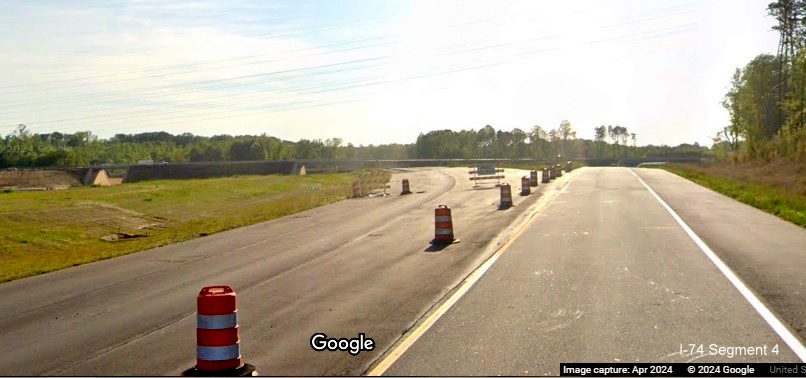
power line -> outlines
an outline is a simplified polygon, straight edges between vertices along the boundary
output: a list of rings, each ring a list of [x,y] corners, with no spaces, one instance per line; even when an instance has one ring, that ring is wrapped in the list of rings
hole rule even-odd
[[[186,83],[179,85],[167,85],[154,87],[140,88],[135,91],[154,90],[154,97],[175,95],[177,92],[161,93],[159,89],[174,89],[178,87],[186,87],[191,88],[183,93],[188,93],[206,89],[244,86],[249,85],[256,85],[255,81],[244,83],[237,82],[238,80],[256,78],[276,75],[280,76],[290,73],[299,73],[298,78],[304,79],[316,75],[317,69],[326,68],[338,68],[329,72],[338,74],[341,69],[353,68],[341,66],[356,62],[368,63],[379,59],[388,60],[395,56],[385,56],[348,62],[343,62],[327,65],[308,67],[303,68],[235,77]],[[402,80],[411,80],[419,78],[450,73],[450,71],[417,75],[403,78],[382,80],[374,82],[360,82],[382,77],[376,76],[339,82],[330,82],[334,87],[324,87],[320,85],[319,93],[332,93],[349,89],[375,85],[381,85]],[[645,37],[650,38],[677,33],[683,31],[691,24],[681,26],[613,37],[606,39],[588,42],[588,44],[614,40]],[[450,52],[437,55],[450,55],[503,47],[508,46],[516,46],[523,43],[511,42],[492,45],[488,45],[470,49]],[[318,85],[311,85],[286,88],[282,91],[269,93],[270,96],[280,93],[293,91],[297,89],[302,89],[304,94],[318,93],[316,91],[306,92],[307,89],[312,89]],[[133,91],[120,91],[118,92],[89,95],[107,99],[111,96],[128,96]],[[264,96],[261,94],[247,94],[238,96],[230,96],[229,100],[239,100]],[[39,122],[40,124],[60,122],[66,122],[96,117],[78,117],[78,118]],[[190,106],[217,105],[208,101],[217,98],[208,96],[203,100],[209,100],[203,104],[192,104]],[[556,48],[533,51],[513,56],[519,56],[554,50],[558,48]],[[289,77],[279,77],[275,78],[269,78],[269,82],[277,80],[287,80]],[[481,68],[503,64],[505,63],[495,63],[488,65],[481,66]],[[368,65],[370,68],[377,67],[376,63]],[[195,109],[183,109],[182,112]],[[367,67],[359,67],[356,69],[364,69]],[[113,117],[111,121],[119,120]],[[206,88],[202,86],[212,84]],[[170,109],[178,108],[175,106]]]
[[[504,63],[496,63],[478,67],[464,68],[463,69],[440,72],[428,74],[418,75],[400,79],[393,79],[376,82],[356,84],[339,87],[326,90],[320,90],[317,92],[326,92],[342,90],[367,86],[384,84],[387,83],[404,80],[410,80],[420,78],[427,77],[472,69],[476,69],[489,67],[502,64]],[[639,33],[614,37],[609,39],[622,39],[627,37],[644,36],[662,35],[664,31],[674,31],[688,27],[689,25],[684,25],[679,27],[662,29]],[[598,43],[606,40],[591,41],[590,43]],[[535,52],[547,51],[549,50],[540,50]],[[317,91],[311,92],[316,93]]]
[[[100,75],[86,76],[75,78],[45,81],[25,84],[21,84],[5,86],[0,86],[0,89],[26,87],[32,85],[37,85],[81,81],[98,78],[113,77],[124,75],[165,70],[210,64],[248,59],[267,56],[269,54],[257,54],[232,58],[201,62],[190,63],[160,67],[154,67],[117,73]],[[285,53],[296,52],[356,43],[384,39],[388,39],[388,37],[371,37],[335,43],[281,51],[275,54],[281,55]],[[314,54],[307,54],[301,56],[308,56],[322,54],[330,54],[336,52],[349,51],[357,48],[321,52]],[[256,62],[244,63],[243,65],[248,65],[261,63],[282,61],[282,59],[274,59],[272,60],[264,60]],[[171,73],[174,75],[203,71],[201,70],[193,70]],[[231,65],[212,68],[208,68],[207,70],[236,67],[241,65]],[[147,76],[133,79],[139,79],[151,77],[161,77],[159,76]],[[4,94],[27,93],[25,92],[8,92]],[[377,44],[359,48],[374,47],[382,44]],[[54,88],[46,88],[43,90],[51,90]],[[109,83],[107,82],[101,82],[96,84]]]
[[[147,76],[95,82],[77,84],[64,86],[60,86],[60,89],[82,87],[104,84],[116,83],[135,80],[139,80],[153,78],[157,78],[169,76],[183,75],[193,73],[207,71],[251,65],[257,64],[278,62],[280,60],[274,59],[264,60],[254,62],[244,63],[240,64],[199,69],[172,73],[159,74]],[[14,92],[9,92],[4,94],[15,94],[28,93],[38,91],[43,91],[52,90],[55,88],[40,88],[26,91]],[[358,48],[375,47],[380,46],[385,44],[377,44]],[[358,49],[356,48],[350,48],[352,49],[338,50],[341,51],[348,51]],[[334,52],[325,52],[317,54],[328,54]],[[79,80],[85,80],[83,78]]]
[[[424,74],[394,79],[390,79],[369,83],[349,85],[337,88],[335,90],[341,90],[350,89],[387,84],[397,82],[412,80],[428,77],[481,69],[497,66],[504,64],[503,62],[499,62],[478,66],[468,67],[428,74]],[[274,104],[267,106],[249,107],[240,110],[252,110],[263,109],[264,111],[255,114],[265,113],[265,108],[266,109],[271,109],[277,106],[281,106],[284,104]],[[225,110],[198,114],[202,116],[229,113],[233,110]],[[167,118],[149,120],[145,122],[150,122],[174,119],[171,117]],[[207,120],[207,118],[201,119],[192,119],[184,121],[180,123],[202,120]],[[307,103],[317,100],[312,100],[306,101],[292,103],[292,104]],[[83,123],[80,127],[85,127],[88,125]],[[110,125],[107,121],[104,125]],[[316,93],[315,91],[311,93]]]
[[[216,83],[218,82],[268,76],[279,75],[287,73],[298,72],[323,68],[339,66],[357,63],[387,59],[391,56],[382,56],[371,58],[354,60],[329,64],[282,70],[266,72],[255,74],[232,77],[220,79],[204,80],[191,83],[192,85],[208,83]],[[143,89],[170,89],[173,85],[162,85]],[[102,94],[102,96],[107,96],[110,94]],[[6,106],[10,106],[7,103]]]
[[[389,62],[381,63],[351,65],[348,67],[340,67],[335,69],[323,70],[319,70],[314,72],[300,73],[278,77],[272,77],[240,83],[226,83],[169,92],[157,91],[142,93],[138,95],[147,95],[148,99],[152,99],[190,93],[196,93],[200,90],[217,90],[272,83],[287,80],[305,79],[318,76],[325,76],[333,74],[342,74],[347,72],[382,66],[390,64]],[[102,101],[100,101],[96,98],[106,96],[103,94],[90,95],[92,98],[81,98],[78,104],[116,104],[132,101],[134,94],[128,93],[118,93],[113,96],[122,98]],[[4,112],[0,114],[5,115],[16,113],[24,113],[28,111],[20,110],[18,111]],[[64,106],[73,106],[77,105],[75,102],[71,104],[65,104]],[[44,109],[54,109],[49,105],[45,105]],[[40,106],[33,109],[44,108]]]

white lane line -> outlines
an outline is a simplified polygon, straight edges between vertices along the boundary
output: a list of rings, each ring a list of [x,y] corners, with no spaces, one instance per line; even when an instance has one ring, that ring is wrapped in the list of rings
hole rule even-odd
[[[670,214],[702,251],[717,267],[739,291],[744,297],[799,358],[802,362],[806,362],[806,348],[774,314],[771,310],[764,305],[743,282],[702,240],[677,214],[665,201],[663,201],[631,168],[630,171]]]
[[[421,324],[412,330],[405,337],[401,343],[399,344],[373,368],[367,372],[366,376],[379,376],[383,374],[427,331],[457,302],[466,294],[469,290],[488,270],[507,249],[538,219],[537,215],[554,202],[558,195],[564,192],[573,180],[568,180],[564,185],[561,190],[551,193],[547,193],[547,200],[543,206],[538,208],[531,214],[529,219],[486,261],[466,278],[455,292],[435,311]]]

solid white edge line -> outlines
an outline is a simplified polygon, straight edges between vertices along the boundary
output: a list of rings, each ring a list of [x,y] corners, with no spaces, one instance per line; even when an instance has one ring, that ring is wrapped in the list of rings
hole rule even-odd
[[[545,204],[533,212],[529,217],[495,253],[463,280],[454,293],[419,325],[406,334],[398,344],[371,369],[367,372],[365,376],[381,376],[426,332],[457,302],[466,294],[497,260],[538,218],[537,216],[555,200],[557,196],[565,191],[573,180],[569,180],[558,190],[550,194]]]
[[[764,305],[743,282],[701,239],[679,216],[676,212],[651,189],[638,174],[631,169],[629,170],[672,216],[675,220],[708,258],[709,258],[759,314],[784,341],[791,350],[800,358],[802,362],[806,362],[806,348],[774,314],[771,310]]]

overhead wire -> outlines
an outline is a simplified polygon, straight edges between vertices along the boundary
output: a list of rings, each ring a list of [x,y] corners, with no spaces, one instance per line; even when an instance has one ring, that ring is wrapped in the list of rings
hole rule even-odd
[[[257,54],[224,59],[202,62],[187,63],[183,64],[126,71],[118,73],[77,77],[77,78],[54,80],[5,86],[0,86],[1,89],[24,87],[32,85],[37,85],[69,82],[108,77],[112,77],[131,74],[190,67],[215,63],[227,62],[248,59],[259,57],[264,57],[270,54]],[[307,47],[287,50],[278,52],[273,52],[272,55],[281,55],[287,53],[323,48],[383,39],[388,39],[388,37],[374,37],[370,38],[364,38],[342,42]],[[337,52],[347,51],[367,47],[359,46],[360,47],[339,50],[319,52],[315,54],[329,54]],[[280,59],[245,63],[242,65],[249,65],[268,62],[275,62]],[[228,68],[240,66],[241,65],[232,65],[228,66],[222,66],[210,69]],[[196,71],[183,71],[172,74],[177,75]],[[2,94],[11,94],[20,92],[7,92]],[[139,77],[133,79],[140,79],[148,77]],[[369,46],[372,47],[380,45],[378,44]],[[310,56],[310,54],[300,56]],[[45,88],[49,90],[54,88]]]
[[[323,87],[319,92],[323,93],[361,87],[385,84],[402,80],[413,80],[418,78],[429,77],[436,75],[443,75],[449,73],[449,71],[429,74],[416,75],[404,78],[396,79],[383,80],[375,82],[363,83],[357,80],[354,84],[338,87],[339,82],[331,82],[332,85],[338,85],[334,88]],[[599,43],[604,41],[622,39],[630,37],[660,35],[667,33],[673,33],[682,29],[678,28],[669,28],[620,36],[589,42],[590,43]],[[517,43],[512,42],[510,43],[496,44],[458,51],[449,52],[440,55],[447,55],[470,52],[494,48],[517,45]],[[214,83],[224,81],[229,81],[265,75],[277,74],[277,72],[252,75],[245,75],[238,77],[204,81],[191,83],[188,85],[193,85]],[[344,62],[327,65],[280,71],[280,73],[286,73],[315,68],[330,67],[348,63],[351,62]],[[88,119],[79,117],[74,119],[69,119],[41,122],[42,123],[52,123]],[[482,69],[503,64],[505,63],[493,63],[470,69]],[[535,53],[552,50],[554,49],[541,49],[530,53]],[[165,89],[173,86],[165,86],[163,87],[156,87],[150,89]],[[297,104],[302,105],[310,102],[293,102],[292,104]],[[249,97],[235,97],[231,99],[244,99]],[[346,80],[340,84],[347,84],[352,80]],[[379,77],[375,76],[361,80],[373,79]],[[183,121],[179,123],[190,122],[193,120]],[[209,102],[202,105],[211,105]],[[390,58],[388,56],[379,58]],[[289,92],[294,90],[292,89],[286,91]],[[461,68],[459,71],[466,70]],[[109,125],[109,122],[104,123]],[[359,62],[363,60],[356,60]],[[304,91],[306,89],[300,88]]]

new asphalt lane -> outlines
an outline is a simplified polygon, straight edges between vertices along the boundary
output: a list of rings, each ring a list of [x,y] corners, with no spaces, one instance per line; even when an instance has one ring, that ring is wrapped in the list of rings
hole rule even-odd
[[[803,334],[806,280],[806,231],[663,171],[646,169],[594,168],[581,170],[472,287],[397,359],[383,362],[392,365],[381,373],[391,375],[558,375],[561,362],[801,362],[799,358],[641,182],[639,176],[668,203],[713,250],[785,324],[793,335]],[[742,354],[740,347],[758,347],[762,354]],[[802,349],[802,338],[794,343]]]
[[[263,375],[298,375],[359,374],[461,280],[491,254],[488,244],[495,245],[497,234],[519,219],[539,195],[518,197],[520,178],[526,171],[506,170],[507,180],[513,183],[515,208],[498,211],[499,190],[491,181],[474,188],[466,168],[396,170],[386,197],[352,199],[267,222],[143,252],[0,285],[0,375],[176,375],[195,364],[195,300],[202,286],[231,285],[237,293],[242,356]],[[354,356],[341,352],[315,352],[308,342],[317,331],[338,338],[357,337],[360,332],[375,340],[377,349]],[[443,204],[453,209],[455,235],[462,241],[440,250],[429,248],[434,235],[434,208]],[[409,178],[413,195],[399,195],[401,178]]]
[[[521,171],[506,171],[516,207],[499,211],[499,189],[488,182],[474,189],[465,168],[426,168],[395,171],[388,196],[348,200],[272,221],[143,252],[0,285],[0,373],[6,375],[176,375],[195,364],[195,298],[202,286],[228,284],[238,292],[241,347],[244,359],[265,375],[357,375],[386,362],[385,375],[521,375],[558,374],[559,362],[799,361],[792,351],[638,179],[650,186],[796,335],[803,337],[806,231],[660,170],[616,168],[583,168],[566,175],[526,197],[519,196]],[[472,272],[491,256],[499,256],[481,279],[396,360],[389,360],[386,353],[403,345]],[[376,341],[376,349],[353,356],[345,352],[316,352],[310,346],[310,337],[319,332],[338,338],[356,337],[362,332]],[[435,250],[427,243],[434,237],[434,208],[442,203],[451,207],[458,244]],[[765,356],[691,355],[689,344],[722,347],[768,347]],[[409,178],[413,195],[399,196],[401,178]]]

